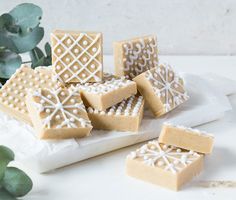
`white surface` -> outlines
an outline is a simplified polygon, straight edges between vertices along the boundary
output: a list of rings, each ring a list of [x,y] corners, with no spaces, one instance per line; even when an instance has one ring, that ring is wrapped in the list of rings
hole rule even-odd
[[[205,169],[199,177],[189,184],[184,187],[183,190],[177,193],[129,177],[125,175],[124,161],[127,154],[141,145],[138,145],[126,148],[100,156],[57,170],[48,174],[40,175],[28,169],[25,169],[32,178],[34,183],[34,187],[30,194],[24,199],[35,200],[61,200],[68,199],[72,200],[83,199],[113,199],[118,200],[123,199],[127,200],[134,199],[139,200],[148,199],[152,200],[161,199],[173,200],[174,199],[189,200],[210,199],[219,200],[224,199],[231,200],[235,199],[236,192],[236,188],[205,188],[199,187],[199,180],[211,180],[236,181],[236,148],[235,144],[236,138],[236,118],[236,96],[231,96],[230,99],[234,110],[228,112],[223,119],[205,125],[197,128],[199,128],[215,134],[215,147],[212,155],[206,157]],[[226,76],[235,80],[236,68],[236,57],[202,57],[198,56],[192,57],[175,57],[162,57],[162,59],[169,61],[181,71],[192,72],[199,74],[207,72],[215,72]],[[112,59],[106,57],[105,62],[107,66]]]
[[[16,153],[16,160],[22,163],[31,169],[40,172],[44,172],[83,160],[127,146],[158,137],[163,122],[170,122],[179,125],[190,127],[202,124],[222,118],[225,112],[232,109],[227,97],[224,95],[232,93],[236,93],[236,81],[231,81],[227,79],[211,76],[202,79],[199,75],[194,75],[185,73],[183,76],[185,82],[185,86],[191,99],[186,102],[171,112],[159,119],[155,119],[148,109],[144,114],[144,119],[143,119],[138,133],[126,132],[92,130],[91,136],[79,139],[73,139],[53,141],[38,140],[34,130],[29,126],[9,117],[5,113],[0,113],[0,143],[9,147]],[[223,94],[218,90],[227,92]],[[200,116],[204,112],[204,116]]]
[[[157,34],[161,54],[223,54],[236,54],[236,42],[235,38],[236,32],[235,20],[236,16],[236,4],[235,0],[179,0],[109,0],[32,0],[28,1],[22,0],[0,0],[0,13],[8,11],[16,5],[23,2],[32,2],[42,7],[44,12],[42,26],[45,27],[45,37],[42,43],[49,41],[49,34],[53,29],[58,28],[84,30],[92,30],[104,32],[104,52],[107,54],[112,52],[112,42],[114,41],[151,33]]]

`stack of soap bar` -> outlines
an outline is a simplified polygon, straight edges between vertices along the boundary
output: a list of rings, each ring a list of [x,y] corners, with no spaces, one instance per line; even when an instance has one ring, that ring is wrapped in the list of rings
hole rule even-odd
[[[0,90],[0,109],[8,114],[13,117],[19,120],[27,123],[31,123],[30,117],[28,116],[28,112],[26,107],[25,100],[28,89],[47,88],[53,88],[57,87],[57,83],[53,81],[51,68],[42,67],[38,67],[34,70],[26,65],[22,65],[12,76]]]
[[[92,128],[91,122],[88,117],[83,103],[80,97],[80,94],[75,90],[71,90],[59,88],[55,90],[51,89],[34,90],[36,91],[28,94],[27,99],[27,106],[33,124],[38,134],[41,139],[60,139],[78,137],[83,137],[89,135]]]
[[[113,106],[105,111],[100,111],[91,107],[87,108],[88,114],[94,128],[97,129],[109,130],[126,131],[134,131],[134,132],[138,131],[143,115],[144,104],[143,97],[141,96],[133,96],[125,100],[124,100],[120,103],[114,106]]]
[[[214,138],[212,135],[205,132],[190,128],[187,128],[183,126],[178,126],[167,123],[166,122],[163,126],[161,133],[159,137],[159,142],[176,146],[182,148],[192,150],[201,153],[207,154],[211,153],[213,148]]]
[[[150,108],[155,116],[158,117],[172,110],[184,102],[189,98],[185,89],[183,79],[178,76],[169,65],[160,65],[141,74],[133,79],[137,84],[138,89],[144,98],[147,104]]]
[[[151,35],[149,36],[141,37],[123,41],[116,42],[114,43],[114,47],[115,69],[116,75],[121,76],[126,76],[126,78],[130,78],[131,79],[147,70],[157,66],[158,61],[157,54],[158,53],[157,46],[157,40],[156,36]]]
[[[106,74],[104,74],[104,82],[102,83],[95,83],[77,84],[76,87],[80,90],[82,99],[87,107],[91,107],[95,109],[104,111],[108,108],[137,93],[137,89],[136,84],[134,81],[128,80],[123,77],[119,78],[112,75]]]
[[[195,152],[182,149],[174,147],[169,145],[161,144],[155,140],[146,144],[140,148],[135,151],[130,153],[127,158],[126,163],[126,168],[127,174],[133,177],[159,185],[176,191],[180,189],[181,186],[190,180],[196,175],[199,174],[203,167],[203,160],[204,156]]]
[[[52,33],[51,32],[52,52],[52,61],[53,69],[57,79],[64,83],[79,83],[94,82],[98,82],[102,81],[102,67],[103,63],[102,40],[102,33],[90,32],[69,31],[57,30]]]

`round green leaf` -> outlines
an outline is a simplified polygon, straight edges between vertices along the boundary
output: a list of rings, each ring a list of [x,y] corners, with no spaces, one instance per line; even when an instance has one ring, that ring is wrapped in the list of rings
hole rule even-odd
[[[12,150],[7,147],[0,145],[0,180],[2,179],[6,168],[9,162],[13,161],[14,159],[14,154]]]
[[[6,13],[0,16],[0,28],[2,29],[7,27],[13,24],[14,23],[14,19],[13,18],[10,14]]]
[[[9,13],[15,20],[15,23],[21,27],[21,31],[23,35],[27,34],[36,27],[38,26],[42,17],[42,9],[38,6],[31,3],[25,3],[21,4],[12,9]]]
[[[51,47],[49,43],[47,42],[44,47],[45,49],[46,54],[47,56],[51,56]]]
[[[9,32],[5,29],[0,29],[0,46],[7,47],[5,48],[12,50],[10,51],[18,52],[18,50],[16,46],[12,40],[11,38],[13,34]]]
[[[21,170],[14,167],[7,167],[5,172],[4,177],[2,181],[2,186],[11,194],[16,197],[21,197],[27,194],[32,188],[33,184],[31,180],[26,173],[25,173]]]
[[[17,54],[16,53],[11,51],[7,49],[4,50],[6,51],[1,51],[0,54],[0,78],[6,78],[6,79],[10,78],[13,73],[15,73],[16,69],[19,68],[22,62],[21,57]]]
[[[32,63],[32,68],[34,68],[38,66],[40,66],[38,65],[44,62],[42,62],[44,59],[44,53],[37,47],[36,47],[30,51],[30,55]]]
[[[0,189],[0,199],[3,200],[17,200],[17,199],[7,192],[5,189],[1,188]]]
[[[23,36],[21,35],[17,35],[11,36],[11,38],[18,51],[16,52],[19,53],[24,53],[29,51],[36,47],[37,45],[42,39],[44,35],[44,29],[41,27],[35,27],[32,32],[27,35]]]

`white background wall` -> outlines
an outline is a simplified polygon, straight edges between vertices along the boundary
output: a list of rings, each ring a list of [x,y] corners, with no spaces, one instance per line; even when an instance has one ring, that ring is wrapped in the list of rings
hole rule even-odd
[[[221,55],[231,55],[236,54],[236,0],[35,0],[31,1],[17,0],[0,0],[0,13],[6,12],[18,4],[24,2],[32,2],[42,7],[44,14],[42,24],[45,28],[46,34],[43,42],[49,40],[50,31],[57,28],[68,29],[100,31],[104,33],[104,51],[108,54],[112,54],[112,41],[119,40],[141,35],[153,33],[158,35],[159,42],[160,54],[172,54],[181,55],[186,54]]]

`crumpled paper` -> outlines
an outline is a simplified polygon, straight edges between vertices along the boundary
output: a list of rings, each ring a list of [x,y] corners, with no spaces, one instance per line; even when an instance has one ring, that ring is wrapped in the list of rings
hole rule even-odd
[[[74,163],[86,159],[117,149],[151,139],[158,137],[163,122],[166,121],[176,124],[192,127],[212,121],[223,117],[225,112],[231,109],[231,106],[226,95],[236,93],[236,82],[228,79],[211,74],[200,76],[189,74],[182,74],[185,80],[187,90],[190,96],[189,101],[183,104],[173,111],[161,118],[155,119],[149,111],[145,109],[144,118],[138,133],[110,131],[93,130],[91,136],[79,139],[55,140],[52,141],[38,140],[33,128],[8,116],[1,112],[0,115],[0,144],[5,145],[13,149],[16,154],[16,160],[28,167],[41,173],[45,172]]]

